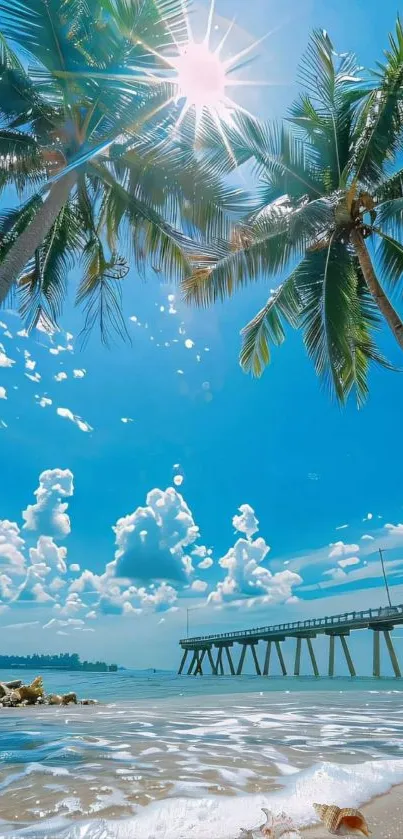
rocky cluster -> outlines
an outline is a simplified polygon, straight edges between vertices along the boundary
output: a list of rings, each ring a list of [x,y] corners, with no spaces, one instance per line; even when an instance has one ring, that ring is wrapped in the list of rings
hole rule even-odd
[[[71,703],[75,704],[88,705],[98,704],[95,699],[84,699],[78,700],[76,692],[71,692],[64,694],[46,694],[44,689],[42,676],[38,676],[32,681],[30,685],[24,685],[21,680],[10,681],[6,683],[0,681],[0,707],[24,707],[28,705],[58,705],[65,706]]]

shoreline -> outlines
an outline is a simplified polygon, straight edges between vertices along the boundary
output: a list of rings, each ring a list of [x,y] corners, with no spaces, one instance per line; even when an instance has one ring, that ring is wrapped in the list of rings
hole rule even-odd
[[[359,808],[367,820],[372,836],[377,839],[403,839],[403,784],[394,785],[387,793],[374,798]],[[302,829],[302,833],[303,839],[323,839],[324,835],[324,828],[319,823]]]

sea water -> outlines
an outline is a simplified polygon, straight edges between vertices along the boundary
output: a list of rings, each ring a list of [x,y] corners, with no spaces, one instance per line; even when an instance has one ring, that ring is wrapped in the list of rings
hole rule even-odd
[[[0,711],[0,836],[60,837],[84,839],[236,839],[241,828],[259,824],[260,808],[285,809],[301,826],[315,821],[312,801],[329,801],[344,806],[358,806],[403,781],[403,684],[398,680],[328,680],[243,677],[178,677],[169,673],[133,673],[125,671],[112,674],[51,672],[44,674],[47,690],[70,691],[100,700],[99,706],[40,707]],[[19,676],[17,672],[0,672],[0,680]],[[32,675],[24,671],[27,682]]]

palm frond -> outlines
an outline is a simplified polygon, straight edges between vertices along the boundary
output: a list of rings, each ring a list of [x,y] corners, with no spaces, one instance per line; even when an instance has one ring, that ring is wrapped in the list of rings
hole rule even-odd
[[[326,250],[308,254],[296,271],[295,281],[302,305],[301,321],[304,334],[304,340],[307,351],[314,364],[316,372],[330,393],[334,394],[340,402],[344,403],[346,396],[343,381],[342,371],[351,354],[349,341],[350,323],[350,309],[353,278],[350,258],[345,248],[331,239]]]
[[[317,151],[323,171],[324,184],[328,191],[338,188],[343,185],[344,173],[349,160],[351,131],[356,103],[364,96],[355,56],[351,54],[337,55],[328,34],[321,30],[315,30],[311,36],[307,51],[302,60],[299,71],[299,77],[306,91],[293,105],[290,112],[291,121],[298,126]]]
[[[371,364],[374,363],[388,370],[395,370],[394,366],[385,358],[378,348],[372,336],[374,329],[379,330],[381,322],[378,307],[369,291],[361,272],[358,262],[353,261],[352,268],[354,275],[354,281],[351,285],[350,292],[350,321],[349,340],[351,355],[346,357],[341,373],[344,392],[348,395],[353,388],[355,390],[358,408],[362,407],[366,400],[369,392],[368,381],[368,376]]]
[[[18,283],[19,312],[26,323],[28,329],[34,328],[43,316],[48,323],[56,324],[61,313],[67,290],[67,276],[83,246],[83,238],[80,218],[77,214],[73,204],[66,204],[59,213],[52,227],[34,256]]]
[[[240,112],[236,117],[237,133],[237,143],[235,147],[235,154],[240,156],[241,160],[253,157],[256,163],[256,173],[271,190],[270,201],[287,194],[296,199],[306,196],[314,199],[324,195],[324,190],[321,171],[317,163],[317,157],[314,147],[304,142],[284,125],[279,125],[261,122]]]
[[[381,180],[385,165],[396,155],[401,143],[403,124],[402,94],[403,82],[403,29],[399,17],[396,23],[396,36],[390,35],[390,50],[385,53],[386,61],[384,65],[380,65],[375,77],[375,86],[363,103],[360,116],[356,123],[350,167],[353,177],[362,182],[370,184]]]
[[[301,309],[301,305],[295,283],[294,273],[292,273],[271,296],[265,305],[241,332],[242,338],[242,347],[240,357],[240,363],[245,372],[250,372],[255,376],[260,377],[264,369],[270,362],[270,344],[277,346],[281,345],[285,338],[284,321],[296,329]]]
[[[403,277],[403,244],[376,227],[376,232],[380,238],[380,241],[376,251],[376,257],[381,269],[383,282],[390,290],[395,291],[399,288]]]
[[[98,324],[102,342],[108,346],[113,335],[130,340],[122,312],[122,295],[121,282],[127,275],[129,267],[125,259],[114,252],[107,259],[100,239],[94,236],[85,247],[83,256],[85,271],[84,277],[79,286],[76,298],[76,305],[83,304],[85,320],[81,335],[83,346],[87,342],[94,327]]]
[[[158,269],[174,280],[180,280],[189,269],[188,255],[197,248],[195,243],[179,230],[172,225],[153,207],[152,203],[130,193],[118,182],[104,165],[94,164],[91,171],[104,185],[105,199],[103,203],[102,213],[106,223],[110,240],[113,241],[114,237],[123,234],[122,223],[126,222],[126,236],[132,244],[138,270],[142,271],[147,264],[157,265]]]
[[[213,252],[207,253],[206,258],[195,256],[193,262],[195,267],[193,273],[187,277],[182,285],[186,302],[193,302],[200,306],[207,306],[219,299],[224,300],[249,282],[271,277],[288,269],[302,258],[306,249],[313,245],[322,249],[331,232],[332,206],[324,199],[319,200],[295,206],[286,202],[274,202],[254,216],[245,224],[235,228],[230,245],[217,242],[215,257]]]
[[[399,198],[403,198],[403,169],[399,169],[398,171],[382,179],[379,184],[376,185],[373,191],[374,198],[376,199],[379,204]]]

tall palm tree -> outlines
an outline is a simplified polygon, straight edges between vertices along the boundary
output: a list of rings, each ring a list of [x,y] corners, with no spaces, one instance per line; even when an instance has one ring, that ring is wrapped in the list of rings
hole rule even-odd
[[[188,253],[200,235],[228,235],[228,214],[237,204],[236,190],[224,189],[219,179],[185,141],[172,132],[176,87],[162,79],[158,52],[182,37],[184,24],[182,0],[28,0],[6,0],[0,3],[0,190],[13,209],[0,213],[0,304],[4,302],[16,281],[22,314],[32,326],[41,318],[52,322],[59,316],[66,292],[68,272],[81,257],[84,272],[76,298],[85,305],[87,328],[98,319],[105,338],[109,326],[120,332],[125,330],[120,308],[120,281],[128,271],[127,259],[116,250],[123,239],[139,271],[148,263],[175,280],[188,271]]]
[[[282,280],[253,320],[242,331],[241,367],[259,377],[270,359],[270,344],[279,345],[285,340],[285,324],[302,329],[305,345],[318,374],[342,403],[353,388],[360,404],[368,394],[367,374],[370,361],[389,366],[374,343],[374,332],[384,321],[403,350],[403,323],[390,298],[399,290],[403,274],[403,175],[401,165],[403,114],[403,30],[399,19],[384,64],[379,66],[376,74],[364,85],[354,55],[337,55],[326,32],[314,31],[301,66],[300,78],[305,88],[282,126],[261,125],[249,118],[238,118],[239,131],[232,144],[240,162],[251,156],[259,182],[259,202],[253,213],[234,232],[230,244],[220,243],[208,259],[196,259],[194,272],[184,283],[185,298],[202,306],[227,297],[249,282],[278,277]]]

